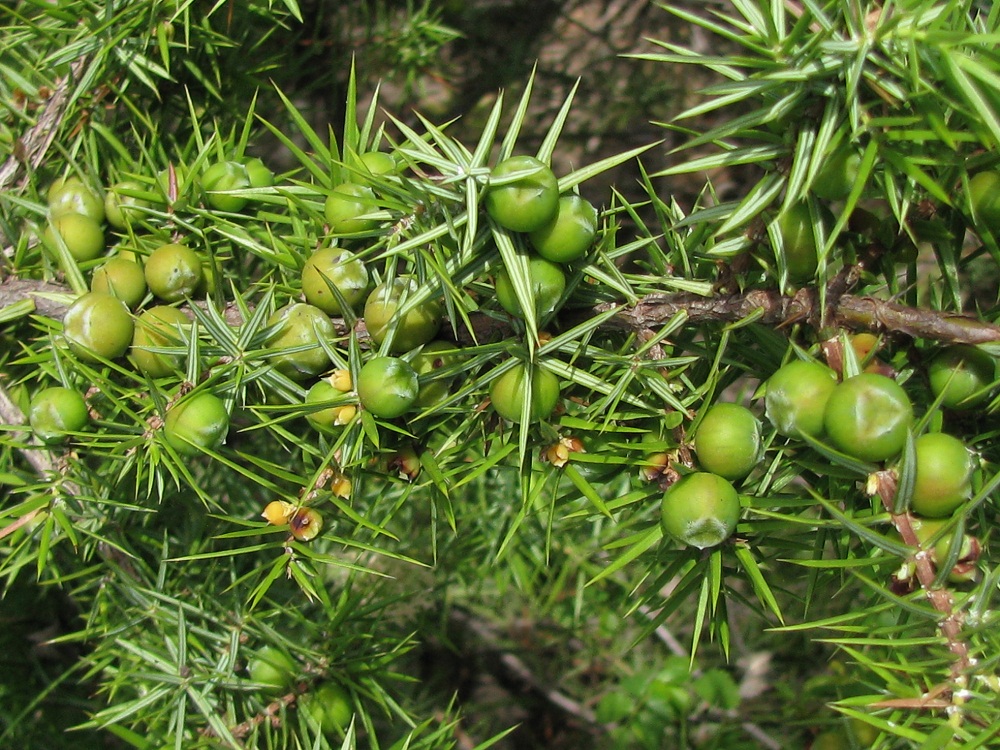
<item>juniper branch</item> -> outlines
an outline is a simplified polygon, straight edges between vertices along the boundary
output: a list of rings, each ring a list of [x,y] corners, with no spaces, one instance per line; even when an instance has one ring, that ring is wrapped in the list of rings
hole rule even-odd
[[[912,337],[948,343],[984,344],[1000,341],[1000,326],[961,313],[915,308],[893,302],[862,296],[844,294],[826,309],[821,306],[818,289],[805,288],[792,295],[784,295],[774,290],[752,290],[740,293],[707,297],[690,294],[665,294],[649,295],[632,306],[619,306],[612,302],[597,306],[594,311],[598,313],[616,308],[617,312],[606,325],[639,331],[662,325],[679,313],[685,313],[690,324],[734,322],[754,317],[761,323],[781,327],[797,322],[807,322],[819,328],[823,323],[848,329],[900,333]]]
[[[965,687],[965,673],[971,665],[968,647],[962,636],[962,616],[955,606],[954,598],[949,590],[935,584],[936,575],[930,554],[923,546],[917,536],[911,522],[911,516],[907,513],[898,514],[892,511],[897,488],[897,479],[894,471],[886,470],[877,473],[876,478],[877,493],[905,544],[919,550],[914,556],[915,573],[922,590],[931,604],[943,617],[939,624],[939,628],[953,656],[951,671],[951,686],[947,688],[938,687],[928,693],[926,697],[932,703],[923,705],[940,705],[939,696],[943,694],[953,694]],[[957,711],[957,703],[951,702],[944,705],[949,709]]]
[[[72,63],[70,74],[57,80],[55,88],[36,122],[18,141],[19,145],[0,167],[0,190],[5,190],[15,178],[22,167],[27,167],[29,175],[44,162],[50,146],[59,130],[59,126],[72,99],[72,83],[79,78],[88,58],[82,57]]]
[[[613,310],[617,313],[604,323],[605,327],[639,332],[662,325],[679,313],[685,314],[691,325],[737,322],[754,316],[760,323],[780,327],[803,321],[819,328],[825,324],[853,330],[894,333],[946,343],[984,344],[1000,342],[1000,326],[962,313],[916,308],[870,297],[845,294],[823,310],[817,289],[808,288],[791,295],[763,289],[730,294],[719,294],[708,297],[685,293],[647,295],[635,304],[605,303],[575,314],[576,319]],[[60,320],[66,308],[65,302],[44,295],[70,292],[69,288],[52,282],[8,279],[0,283],[0,309],[27,299],[34,300],[37,314]],[[471,316],[473,333],[459,331],[459,339],[492,340],[497,334],[509,334],[509,327],[504,321],[479,314]],[[222,311],[227,320],[235,325],[240,324],[239,308],[231,303]],[[350,330],[342,319],[334,319],[338,332],[346,334]],[[365,339],[367,333],[360,319],[354,329]]]

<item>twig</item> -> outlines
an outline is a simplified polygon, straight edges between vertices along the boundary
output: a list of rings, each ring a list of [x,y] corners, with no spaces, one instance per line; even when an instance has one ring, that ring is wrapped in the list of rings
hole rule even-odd
[[[936,573],[929,551],[924,549],[913,528],[909,513],[897,514],[892,511],[893,503],[897,490],[897,478],[891,470],[878,471],[875,477],[877,492],[905,544],[918,550],[914,557],[914,566],[917,580],[934,609],[943,615],[939,628],[953,656],[951,668],[951,687],[939,686],[918,700],[920,707],[939,707],[943,702],[937,698],[943,694],[951,694],[965,688],[965,672],[971,665],[968,647],[962,637],[962,616],[955,606],[954,598],[949,590],[935,585]],[[950,710],[958,710],[958,705],[953,701],[943,704]]]
[[[56,319],[61,319],[67,307],[64,302],[53,299],[46,295],[58,295],[72,292],[67,286],[53,282],[9,277],[0,281],[0,310],[27,300],[33,303],[33,312],[41,316]]]
[[[21,167],[27,165],[32,172],[43,163],[47,152],[58,131],[71,97],[71,83],[78,78],[87,62],[87,58],[81,57],[72,63],[70,74],[57,80],[55,88],[36,122],[18,141],[20,145],[0,168],[0,191],[4,190],[13,181]]]
[[[0,382],[0,419],[4,425],[21,425],[26,423],[26,417],[19,407],[14,403],[4,385]],[[24,457],[38,475],[45,477],[54,471],[55,465],[51,453],[44,450],[32,450],[26,446],[20,449]]]
[[[751,290],[743,293],[721,294],[707,297],[685,293],[648,295],[634,305],[605,303],[575,314],[573,319],[615,310],[615,314],[603,326],[639,332],[662,325],[679,313],[685,314],[690,324],[737,322],[752,317],[765,324],[777,326],[803,320],[819,327],[820,321],[853,330],[900,333],[912,337],[951,343],[979,344],[1000,342],[1000,326],[960,313],[922,309],[868,297],[844,294],[824,312],[820,303],[818,290],[809,288],[792,295],[783,295],[773,290]],[[71,291],[66,287],[55,283],[30,280],[8,279],[0,282],[0,309],[25,299],[33,299],[38,314],[60,320],[67,305],[39,295]],[[462,342],[487,341],[509,333],[510,327],[504,320],[480,314],[470,315],[472,332],[459,329],[458,336]],[[229,303],[222,312],[227,321],[236,326],[242,322],[239,306]],[[333,319],[339,334],[346,334],[351,330],[342,319]],[[367,337],[363,321],[358,320],[354,329],[362,339]]]
[[[262,712],[231,728],[230,733],[236,739],[241,740],[251,733],[256,727],[265,722],[270,722],[276,726],[280,721],[280,714],[282,709],[294,704],[300,695],[305,692],[305,685],[300,685],[296,691],[288,693],[276,699],[266,706]],[[202,731],[202,735],[211,737],[216,736],[215,730],[207,728]]]
[[[665,323],[679,313],[685,313],[690,324],[734,322],[752,317],[765,324],[778,325],[798,320],[818,325],[822,318],[827,323],[855,330],[884,331],[900,333],[913,337],[953,343],[981,344],[1000,341],[1000,326],[982,321],[972,316],[951,312],[920,309],[873,298],[844,294],[826,311],[822,310],[817,289],[806,288],[791,296],[781,294],[773,290],[752,290],[743,293],[705,297],[689,294],[665,294],[649,295],[631,307],[608,304],[598,305],[593,311],[598,313],[613,309],[618,311],[606,324],[639,331]]]

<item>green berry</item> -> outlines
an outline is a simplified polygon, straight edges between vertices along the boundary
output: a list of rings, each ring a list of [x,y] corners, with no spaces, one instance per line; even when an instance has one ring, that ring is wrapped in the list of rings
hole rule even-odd
[[[242,190],[251,186],[250,178],[247,169],[243,164],[233,161],[222,161],[210,165],[201,176],[201,185],[208,203],[213,208],[220,211],[237,212],[243,209],[249,200],[245,196],[227,194],[226,191]]]
[[[243,164],[246,170],[249,181],[251,187],[256,188],[271,187],[274,183],[274,174],[264,163],[260,158],[253,157],[245,160]]]
[[[89,421],[89,411],[83,398],[77,391],[63,387],[49,387],[39,392],[31,401],[28,413],[29,422],[33,431],[40,441],[47,443],[58,443],[67,440],[70,433],[77,432],[83,429]]]
[[[177,302],[193,296],[203,281],[204,275],[202,263],[196,252],[186,245],[170,243],[157,247],[146,260],[144,271],[148,288],[157,297],[167,302]]]
[[[896,456],[902,450],[913,421],[913,408],[909,398],[901,386],[892,379],[878,373],[863,373],[846,380],[836,386],[828,398],[824,413],[824,426],[832,444],[842,452],[859,460],[877,462]]]
[[[528,261],[528,278],[533,298],[536,317],[542,317],[554,311],[565,290],[566,284],[565,274],[559,264],[540,257],[530,257]],[[511,315],[518,318],[524,318],[523,310],[515,292],[513,284],[505,268],[496,273],[495,284],[497,299],[502,307]]]
[[[358,375],[357,392],[362,406],[376,417],[391,419],[401,416],[410,410],[417,400],[419,393],[418,375],[411,365],[404,360],[394,357],[382,356],[373,358],[364,364]]]
[[[750,473],[760,460],[762,447],[760,422],[748,408],[733,403],[717,403],[708,410],[702,419],[695,437],[694,446],[699,462],[704,469],[730,480],[740,479]]]
[[[143,312],[137,319],[130,352],[130,358],[138,370],[151,378],[157,378],[175,374],[182,368],[183,360],[180,354],[155,353],[152,349],[172,347],[185,347],[185,332],[191,328],[191,320],[177,308],[165,306],[155,306]]]
[[[91,292],[80,296],[67,310],[63,320],[64,334],[71,348],[82,360],[96,362],[101,358],[114,359],[125,353],[132,341],[134,326],[133,319],[126,305],[119,299],[110,295],[96,292]]]
[[[528,156],[513,156],[501,162],[493,169],[485,195],[486,211],[495,222],[508,230],[520,232],[531,232],[541,229],[557,215],[559,200],[559,188],[557,179],[549,167],[536,158]],[[528,172],[522,176],[511,177],[522,172]]]
[[[811,213],[807,203],[802,202],[793,205],[778,218],[778,226],[782,239],[784,263],[788,271],[788,280],[794,284],[809,282],[816,275],[818,264],[818,251],[815,230]]]
[[[406,305],[408,298],[418,291],[418,285],[415,279],[408,277],[398,277],[389,282],[384,282],[376,287],[367,297],[364,309],[364,319],[369,336],[376,344],[381,345],[392,331],[393,336],[389,350],[392,354],[407,352],[432,340],[440,328],[442,316],[440,306],[436,300],[430,299],[409,307],[405,313],[399,314],[400,308]]]
[[[115,184],[106,193],[104,204],[107,221],[113,227],[120,230],[128,229],[131,223],[142,216],[142,209],[148,208],[152,205],[148,198],[139,196],[149,194],[143,185],[135,181],[125,180]]]
[[[836,373],[830,368],[816,362],[801,360],[793,360],[779,369],[767,380],[765,399],[766,415],[779,434],[791,437],[809,436],[818,437],[824,432],[824,416],[827,400],[837,384]]]
[[[302,380],[315,377],[330,367],[331,360],[322,342],[332,343],[336,337],[336,330],[329,316],[319,308],[305,303],[292,303],[274,312],[267,321],[267,328],[272,330],[266,344],[273,352],[269,358],[279,371],[296,380]]]
[[[355,404],[349,399],[345,397],[345,393],[336,388],[329,379],[325,378],[318,381],[310,387],[305,399],[306,405],[312,405],[335,401],[335,404],[319,409],[312,410],[306,413],[306,418],[313,427],[320,431],[326,432],[345,424],[353,419],[357,410]]]
[[[378,226],[378,220],[367,215],[378,210],[374,192],[368,186],[352,183],[344,183],[335,187],[328,196],[324,205],[324,215],[331,231],[337,234],[353,234],[371,231]]]
[[[369,274],[363,262],[349,252],[335,248],[323,248],[313,253],[303,267],[301,278],[303,292],[307,302],[319,308],[329,315],[342,316],[344,311],[341,305],[341,299],[352,311],[360,306],[366,299],[369,287]]]
[[[78,214],[86,216],[99,225],[105,220],[104,200],[99,193],[84,183],[76,175],[54,180],[47,192],[48,211],[51,219],[66,214]]]
[[[663,497],[661,507],[661,525],[664,532],[682,543],[702,549],[720,544],[732,535],[737,525],[741,510],[738,494],[730,482],[721,476],[707,472],[697,472],[683,477],[668,488]]]
[[[556,214],[547,222],[529,234],[531,243],[540,256],[550,261],[560,263],[570,263],[584,256],[593,244],[597,231],[598,217],[596,209],[590,202],[577,195],[572,194],[560,197]]]
[[[299,705],[320,727],[324,734],[331,735],[341,735],[350,724],[354,712],[350,694],[341,686],[332,682],[323,682],[299,698]]]
[[[297,666],[293,659],[285,652],[275,647],[265,646],[258,651],[249,662],[249,674],[252,681],[261,685],[264,692],[271,694],[281,693],[291,688],[293,682],[297,672]]]
[[[50,220],[45,232],[45,240],[49,247],[56,248],[58,243],[57,236],[61,238],[71,256],[78,262],[83,262],[95,259],[105,250],[106,246],[104,231],[98,222],[86,215],[74,213],[61,213]]]
[[[973,470],[972,458],[964,443],[951,435],[939,432],[923,434],[915,440],[916,469],[911,504],[912,511],[923,516],[934,518],[948,516],[972,496],[971,482]]]
[[[124,257],[115,257],[110,259],[103,265],[94,271],[91,281],[91,291],[109,294],[119,298],[131,309],[137,307],[146,294],[147,286],[143,267],[137,263]]]
[[[994,358],[978,347],[967,345],[953,345],[944,349],[933,358],[928,366],[928,373],[931,389],[935,397],[941,396],[941,403],[944,407],[959,410],[969,409],[983,402],[989,395],[989,389],[996,376],[996,367]]]
[[[224,443],[229,431],[229,414],[222,400],[213,394],[206,392],[194,394],[175,404],[168,410],[164,423],[164,435],[167,441],[176,452],[185,456],[194,456],[205,450],[215,450]]]
[[[516,423],[521,422],[524,403],[528,398],[529,366],[523,363],[519,363],[492,381],[489,391],[490,399],[494,409],[501,417]],[[540,367],[532,367],[530,377],[531,390],[528,417],[530,422],[547,419],[558,405],[561,394],[559,380],[555,374]]]

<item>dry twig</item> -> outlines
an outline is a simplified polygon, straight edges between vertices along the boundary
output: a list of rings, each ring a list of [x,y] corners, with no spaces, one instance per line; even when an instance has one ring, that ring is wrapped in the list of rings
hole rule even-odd
[[[80,75],[87,63],[87,58],[82,57],[73,62],[70,75],[58,79],[55,89],[47,101],[35,124],[18,139],[18,146],[0,168],[0,190],[5,190],[24,166],[28,167],[28,173],[22,182],[43,163],[49,148],[59,130],[59,126],[65,115],[66,109],[71,99],[72,84]]]

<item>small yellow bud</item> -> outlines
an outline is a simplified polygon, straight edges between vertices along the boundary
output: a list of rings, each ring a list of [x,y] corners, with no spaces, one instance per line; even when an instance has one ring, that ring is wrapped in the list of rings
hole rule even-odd
[[[555,466],[561,468],[567,463],[569,456],[569,450],[561,443],[555,443],[544,448],[541,453],[541,460],[547,462],[551,463]]]
[[[347,425],[354,419],[357,413],[357,406],[349,404],[341,407],[335,407],[335,412],[334,425],[337,426]]]
[[[348,499],[351,493],[352,487],[350,479],[341,472],[336,472],[332,477],[330,483],[330,489],[333,494],[344,499]]]
[[[283,525],[289,522],[290,518],[295,511],[296,506],[285,501],[275,500],[267,504],[261,515],[272,525]]]
[[[644,460],[640,463],[639,472],[641,478],[647,481],[654,481],[659,479],[668,471],[670,464],[670,456],[666,453],[655,453],[646,456]]]
[[[343,393],[349,393],[353,388],[351,376],[349,370],[343,369],[337,369],[329,376],[329,380],[333,387]]]

